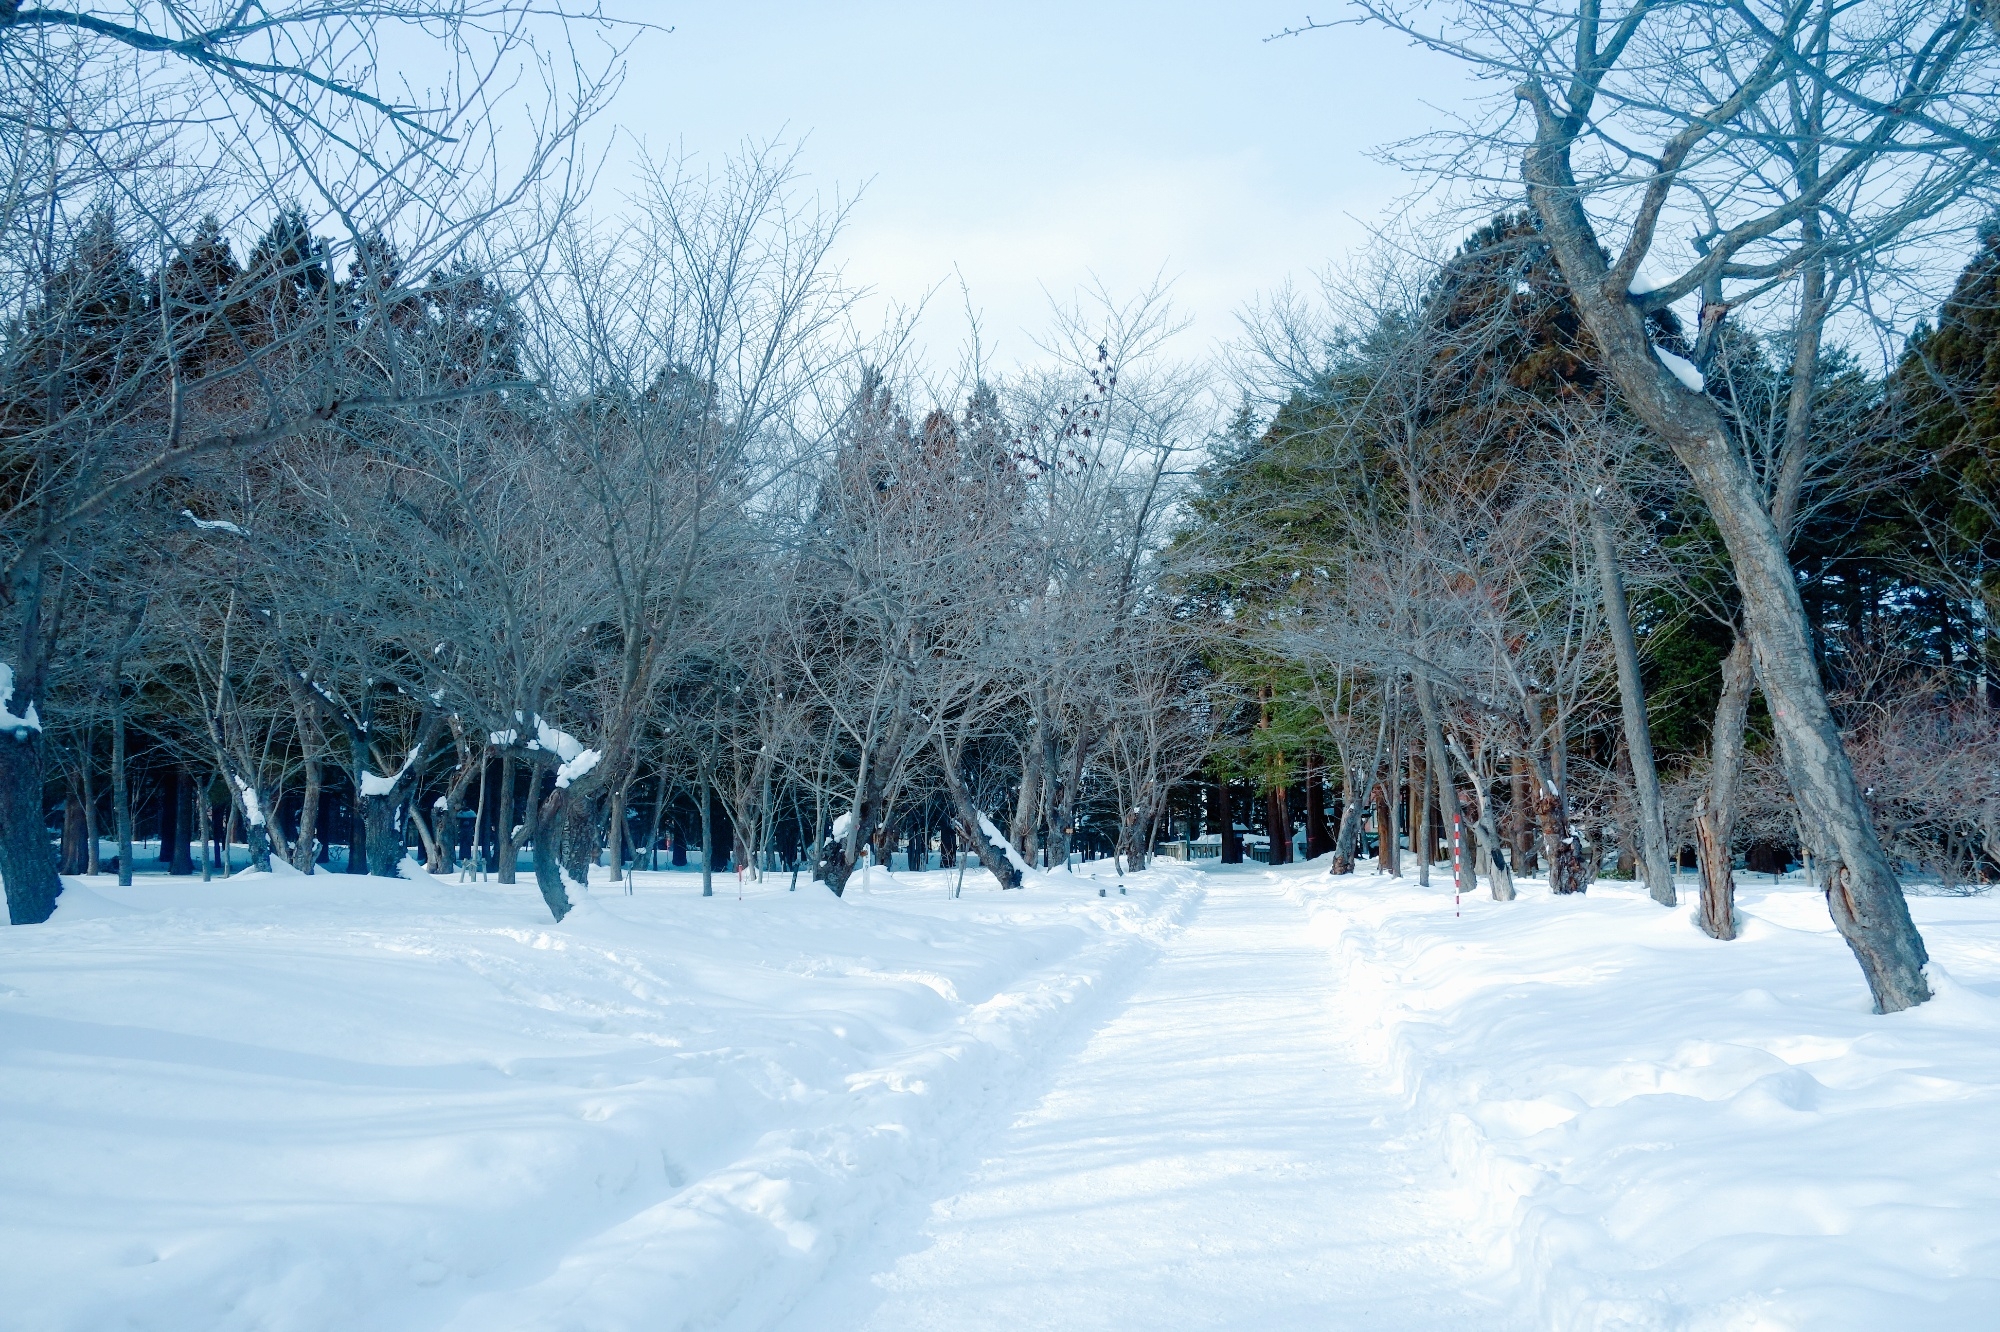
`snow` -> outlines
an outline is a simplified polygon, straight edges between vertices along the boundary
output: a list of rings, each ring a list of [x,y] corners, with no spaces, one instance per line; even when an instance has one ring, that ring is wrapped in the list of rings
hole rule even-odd
[[[42,730],[36,706],[31,700],[24,714],[17,715],[10,710],[14,692],[14,670],[11,664],[0,661],[0,730],[23,732],[18,738],[25,739],[25,732]]]
[[[1700,393],[1705,392],[1705,378],[1693,363],[1674,353],[1656,346],[1654,350],[1660,360],[1683,386],[1693,392]]]
[[[991,821],[983,812],[979,812],[977,817],[981,830],[990,843],[1000,849],[1014,869],[1025,878],[1032,872],[1030,867],[1008,838],[1002,835]]]
[[[584,752],[584,746],[574,737],[550,725],[538,715],[535,719],[536,740],[531,747],[538,747],[553,753],[566,762],[576,759]]]
[[[2000,1301],[2000,1183],[1990,1139],[2000,1115],[2000,898],[1913,897],[1939,998],[1881,1018],[1815,890],[1744,876],[1742,939],[1719,945],[1627,883],[1559,900],[1533,879],[1510,905],[1370,873],[1330,878],[1322,861],[1282,868],[1155,866],[1104,899],[1105,861],[1001,895],[983,870],[914,872],[852,885],[845,900],[781,875],[703,900],[697,874],[637,873],[635,895],[577,888],[574,914],[552,926],[532,885],[255,874],[221,880],[70,878],[52,923],[0,934],[0,1132],[34,1149],[0,1155],[0,1326],[45,1329],[517,1329],[1158,1327],[1658,1329],[1987,1328]]]
[[[239,790],[246,813],[247,822],[252,826],[263,826],[265,821],[257,791],[252,785],[239,777],[234,780]]]
[[[1434,1186],[1435,1135],[1390,1144],[1378,1121],[1395,1106],[1379,1071],[1359,1063],[1334,1002],[1335,975],[1305,930],[1306,916],[1268,872],[1215,873],[1198,916],[1173,937],[1117,1013],[1054,1070],[1047,1088],[1021,1113],[1003,1113],[958,1185],[935,1203],[884,1216],[869,1247],[841,1266],[780,1325],[781,1332],[928,1329],[1476,1329],[1498,1332],[1515,1325],[1478,1284],[1488,1273],[1447,1189]]]
[[[1693,925],[1692,880],[1683,877],[1684,906],[1662,911],[1632,884],[1594,883],[1586,897],[1555,900],[1536,882],[1512,905],[1418,890],[1366,873],[1331,881],[1322,870],[1290,879],[1341,975],[1341,1020],[1373,1041],[1374,1060],[1395,1073],[1412,1124],[1441,1127],[1464,1209],[1496,1250],[1510,1254],[1517,1300],[1540,1328],[1986,1328],[2000,1304],[2000,1174],[1993,1169],[1991,1126],[2000,1122],[2000,899],[1911,898],[1931,953],[1936,1000],[1899,1015],[1875,1016],[1854,959],[1833,929],[1821,894],[1804,884],[1739,883],[1740,940],[1710,941]]]
[[[443,883],[406,864],[406,880],[244,874],[210,883],[149,876],[124,889],[110,875],[71,880],[52,923],[0,934],[0,1133],[26,1149],[0,1154],[0,1326],[50,1332],[203,1328],[204,1332],[408,1332],[769,1326],[904,1198],[932,1190],[970,1132],[1072,1032],[1094,1026],[1200,895],[1193,874],[1173,868],[1128,880],[1132,895],[1099,900],[1087,878],[1067,892],[1002,893],[976,869],[953,901],[954,871],[898,875],[846,900],[779,876],[704,900],[696,874],[636,873],[633,897],[599,883],[557,927],[532,885]]]
[[[187,518],[200,530],[220,530],[245,538],[249,535],[241,526],[225,520],[201,520],[189,509],[183,508],[182,515]]]
[[[556,772],[555,785],[560,788],[565,788],[592,770],[602,758],[600,751],[593,749],[581,749],[559,766]]]
[[[408,753],[402,765],[394,775],[386,776],[375,774],[366,769],[362,770],[361,791],[364,796],[386,796],[392,794],[397,783],[417,759],[420,751],[413,747]]]
[[[854,816],[852,812],[844,812],[835,819],[831,831],[831,839],[837,841],[845,838],[854,821]]]

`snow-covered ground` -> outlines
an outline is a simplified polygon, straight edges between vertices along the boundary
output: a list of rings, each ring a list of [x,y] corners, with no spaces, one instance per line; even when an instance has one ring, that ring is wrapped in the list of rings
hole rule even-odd
[[[1910,902],[1933,959],[1934,1001],[1896,1016],[1873,1016],[1860,973],[1811,887],[1746,874],[1739,890],[1742,938],[1724,945],[1699,934],[1688,907],[1662,911],[1631,885],[1599,882],[1582,899],[1554,900],[1535,882],[1511,905],[1472,896],[1456,911],[1448,886],[1426,893],[1366,873],[1335,881],[1307,871],[1288,878],[1340,972],[1339,1020],[1374,1043],[1373,1061],[1392,1070],[1412,1120],[1443,1127],[1463,1206],[1514,1272],[1519,1305],[1552,1329],[1980,1329],[2000,1326],[2000,899],[1916,897]]]
[[[1196,870],[1165,860],[1119,895],[1112,876],[1031,875],[1027,892],[999,894],[985,875],[875,873],[843,901],[781,877],[702,900],[694,874],[639,875],[634,895],[601,884],[561,927],[549,924],[533,888],[319,876],[74,881],[53,923],[0,934],[0,1329],[568,1329],[1131,1328],[1984,1329],[2000,1323],[2000,900],[1915,898],[1940,998],[1912,1012],[1878,1018],[1816,892],[1758,880],[1743,884],[1744,938],[1718,945],[1626,885],[1559,902],[1534,882],[1509,906],[1364,873],[1332,880],[1320,865]]]
[[[1091,879],[1057,874],[1004,896],[974,873],[955,902],[951,872],[857,878],[846,900],[776,875],[738,897],[733,875],[704,900],[694,874],[639,875],[634,895],[600,885],[561,926],[551,925],[534,888],[326,876],[71,881],[52,923],[0,932],[0,1326],[12,1332],[117,1329],[592,1329],[763,1325],[797,1297],[890,1200],[923,1188],[969,1126],[993,1112],[1071,1026],[1088,1023],[1200,896],[1193,872],[1165,866],[1100,899]]]
[[[1172,939],[1116,1015],[1055,1068],[1037,1097],[997,1124],[938,1200],[886,1214],[872,1244],[803,1301],[781,1332],[1085,1329],[1369,1329],[1373,1332],[1525,1328],[1508,1306],[1503,1270],[1482,1248],[1441,1165],[1438,1134],[1402,1118],[1380,1072],[1362,1063],[1337,1011],[1338,981],[1280,877],[1247,867],[1213,872],[1199,916]]]

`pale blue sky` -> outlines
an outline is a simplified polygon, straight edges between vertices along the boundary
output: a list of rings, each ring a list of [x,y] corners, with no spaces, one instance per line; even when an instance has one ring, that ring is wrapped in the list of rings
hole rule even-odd
[[[841,252],[851,278],[907,302],[943,281],[921,335],[946,360],[965,333],[954,265],[984,316],[987,343],[1002,364],[1035,356],[1029,334],[1045,324],[1049,293],[1065,297],[1096,275],[1117,293],[1134,292],[1164,270],[1193,325],[1182,346],[1191,355],[1233,332],[1235,311],[1289,277],[1302,279],[1355,249],[1413,182],[1366,152],[1440,120],[1432,105],[1459,106],[1471,88],[1455,67],[1376,30],[1347,27],[1269,43],[1262,38],[1307,16],[1340,17],[1339,0],[1241,0],[1237,3],[1018,0],[993,4],[618,1],[617,11],[675,28],[641,38],[611,120],[660,149],[679,143],[703,156],[723,156],[746,137],[803,136],[812,186],[828,192],[868,184]]]

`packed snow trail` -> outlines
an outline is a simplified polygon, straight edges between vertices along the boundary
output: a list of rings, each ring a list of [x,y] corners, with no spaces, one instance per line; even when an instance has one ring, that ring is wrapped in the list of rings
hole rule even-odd
[[[1436,1328],[1509,1326],[1500,1309],[1477,1294],[1485,1274],[1440,1182],[1435,1144],[1397,1141],[1398,1101],[1347,1051],[1334,1008],[1335,970],[1326,951],[1308,940],[1308,917],[1269,871],[1211,871],[1201,914],[1169,943],[1122,1010],[1050,1074],[1046,1095],[992,1138],[957,1191],[901,1225],[886,1219],[875,1244],[848,1257],[782,1326],[792,1331],[844,1329]]]

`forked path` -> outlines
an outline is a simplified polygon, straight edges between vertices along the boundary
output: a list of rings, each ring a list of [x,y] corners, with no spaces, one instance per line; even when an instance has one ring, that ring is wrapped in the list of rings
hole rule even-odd
[[[1288,1329],[1507,1328],[1509,1319],[1471,1289],[1479,1258],[1435,1186],[1436,1149],[1395,1140],[1396,1107],[1378,1074],[1351,1056],[1334,1011],[1331,959],[1305,938],[1306,916],[1268,871],[1212,872],[1201,914],[1173,940],[1121,1010],[1050,1074],[1043,1098],[988,1140],[971,1172],[919,1222],[886,1225],[874,1249],[851,1253],[785,1324],[786,1329]]]

